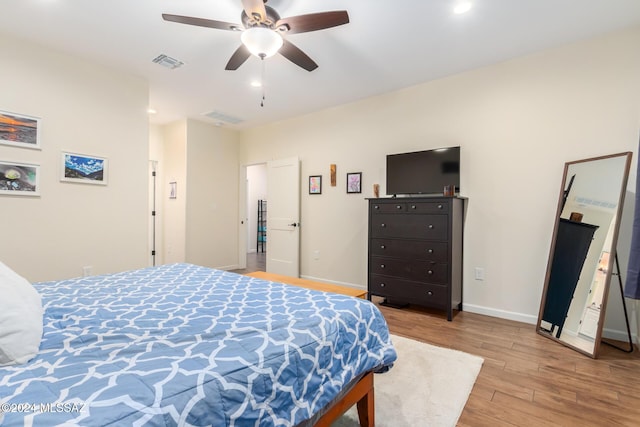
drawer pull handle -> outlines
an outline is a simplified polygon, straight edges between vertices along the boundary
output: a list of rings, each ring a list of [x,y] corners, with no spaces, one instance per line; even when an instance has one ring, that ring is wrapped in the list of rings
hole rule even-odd
[[[380,268],[384,269],[385,268],[385,264],[381,264],[380,267]]]
[[[378,210],[379,208],[378,204],[377,206],[376,204],[374,207],[375,210]]]
[[[434,295],[433,294],[433,292],[431,291],[427,291],[427,295],[430,296]]]
[[[438,207],[438,209],[442,209],[443,207],[443,205],[439,204]]]
[[[380,286],[381,287],[385,287],[385,283],[381,283]]]
[[[426,251],[430,254],[434,253],[433,252],[433,249],[429,249]]]
[[[414,209],[416,209],[416,205],[412,205],[411,208],[412,209],[416,210]]]
[[[396,205],[396,209],[399,210],[403,209],[402,208],[402,206],[400,205]]]
[[[428,275],[432,275],[433,273],[433,271],[432,270],[428,270],[427,273]]]
[[[381,225],[382,228],[385,228],[386,226],[385,222],[384,224],[383,222]]]
[[[385,249],[387,247],[385,245],[381,245],[380,247],[381,249]]]
[[[429,229],[433,229],[435,227],[431,224],[429,224],[428,227]]]

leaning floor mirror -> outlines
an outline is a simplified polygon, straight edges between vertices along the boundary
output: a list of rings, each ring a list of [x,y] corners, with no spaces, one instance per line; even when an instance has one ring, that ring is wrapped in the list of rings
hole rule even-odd
[[[601,340],[609,287],[615,262],[617,239],[631,160],[631,152],[625,152],[611,155],[569,162],[565,165],[540,309],[537,324],[537,332],[589,356],[596,358]]]

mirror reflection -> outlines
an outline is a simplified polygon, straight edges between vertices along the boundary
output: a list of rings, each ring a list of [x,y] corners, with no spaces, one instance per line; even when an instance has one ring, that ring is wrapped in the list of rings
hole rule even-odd
[[[608,290],[614,258],[620,218],[631,157],[631,153],[622,153],[613,155],[571,162],[566,164],[544,290],[538,322],[538,332],[595,358],[600,343]]]

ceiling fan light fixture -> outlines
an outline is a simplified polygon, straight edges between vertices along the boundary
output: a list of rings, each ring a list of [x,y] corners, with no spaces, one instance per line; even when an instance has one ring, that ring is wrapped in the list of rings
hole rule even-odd
[[[454,8],[454,13],[457,14],[463,14],[467,12],[471,9],[473,5],[470,1],[462,1],[458,3],[457,3]]]
[[[262,58],[266,58],[275,55],[283,44],[283,39],[278,33],[268,28],[262,27],[252,27],[247,29],[242,33],[241,38],[242,43],[246,46],[249,51],[256,56]]]

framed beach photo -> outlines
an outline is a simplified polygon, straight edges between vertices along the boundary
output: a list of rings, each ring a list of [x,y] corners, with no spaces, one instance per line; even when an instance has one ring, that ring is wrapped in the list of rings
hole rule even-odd
[[[358,172],[356,173],[347,173],[347,193],[361,193],[361,179],[362,173]]]
[[[314,176],[309,176],[309,194],[321,194],[322,190],[322,176],[318,175]]]
[[[0,144],[35,149],[40,149],[40,119],[35,117],[8,112],[0,110]]]
[[[36,164],[30,164],[5,161],[0,161],[0,195],[31,196],[40,196],[40,166]]]
[[[101,157],[66,152],[62,152],[61,161],[61,175],[60,180],[64,182],[71,182],[87,184],[102,185],[107,185],[108,181],[108,159]]]

